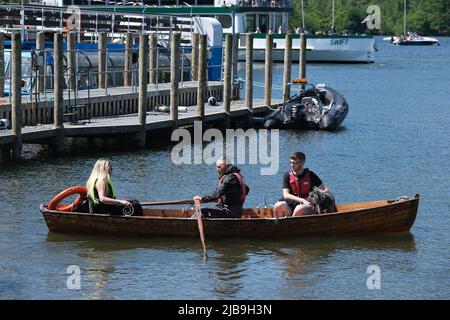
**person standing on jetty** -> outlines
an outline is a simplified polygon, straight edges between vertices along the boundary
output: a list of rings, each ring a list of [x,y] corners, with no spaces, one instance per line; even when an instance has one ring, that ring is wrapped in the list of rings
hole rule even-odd
[[[229,159],[225,157],[221,157],[216,161],[216,166],[219,181],[217,190],[208,195],[201,197],[197,195],[193,197],[193,201],[198,200],[202,202],[218,202],[215,206],[201,209],[203,217],[210,218],[240,218],[245,199],[249,192],[249,188],[245,183],[238,167],[232,164]]]
[[[296,152],[290,155],[290,159],[291,171],[284,174],[283,179],[283,198],[274,205],[274,213],[278,216],[296,216],[309,215],[314,213],[313,206],[307,199],[309,192],[313,191],[314,187],[318,188],[323,192],[329,192],[328,188],[323,183],[321,179],[312,171],[304,167],[306,158],[304,152]]]

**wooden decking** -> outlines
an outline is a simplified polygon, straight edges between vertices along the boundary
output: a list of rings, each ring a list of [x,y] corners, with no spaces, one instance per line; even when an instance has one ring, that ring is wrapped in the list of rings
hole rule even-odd
[[[76,124],[65,122],[63,128],[63,137],[109,137],[113,138],[122,135],[142,132],[142,128],[139,124],[137,114],[130,114],[105,117],[95,117],[88,120],[81,120]],[[222,105],[216,106],[205,105],[205,115],[203,119],[204,123],[216,121],[243,119],[248,118],[252,112],[254,114],[262,114],[267,112],[267,107],[263,105],[263,100],[253,100],[255,106],[250,113],[242,99],[231,103],[231,109],[229,114],[224,113]],[[145,128],[145,131],[160,130],[166,129],[170,131],[177,127],[191,125],[196,121],[200,120],[195,111],[195,106],[187,106],[187,112],[179,112],[179,117],[175,124],[170,118],[169,113],[163,112],[147,112]],[[56,137],[58,133],[51,123],[46,125],[26,126],[22,128],[22,143],[26,143],[47,144],[48,140]],[[11,130],[2,130],[0,133],[0,146],[8,145],[14,143],[15,137]],[[274,101],[274,104],[282,102],[280,101]]]
[[[138,87],[114,87],[106,89],[79,90],[75,100],[74,92],[69,93],[68,89],[63,91],[63,100],[64,98],[63,111],[65,114],[72,112],[71,107],[78,105],[89,106],[89,108],[79,108],[77,118],[83,119],[87,119],[91,117],[105,117],[136,113],[138,112]],[[32,126],[53,123],[53,115],[54,95],[52,90],[45,95],[42,93],[37,97],[31,99],[30,95],[22,95],[22,125]],[[161,83],[157,85],[151,84],[147,86],[147,95],[146,104],[149,110],[156,106],[169,105],[170,101],[170,83]],[[191,106],[196,104],[198,87],[198,81],[185,81],[179,83],[179,89],[178,102],[179,106]],[[215,81],[210,81],[207,85],[207,96],[213,96],[218,100],[223,100],[223,83]],[[11,120],[11,105],[9,97],[0,98],[0,119],[5,118]]]

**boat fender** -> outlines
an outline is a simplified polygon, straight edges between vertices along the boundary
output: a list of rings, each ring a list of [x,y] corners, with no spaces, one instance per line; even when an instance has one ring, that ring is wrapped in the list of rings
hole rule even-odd
[[[63,211],[68,212],[73,211],[73,209],[80,205],[82,201],[86,198],[87,194],[87,190],[85,186],[75,186],[68,188],[56,195],[49,203],[47,207],[51,210]],[[66,205],[62,205],[61,202],[67,197],[78,194],[78,196],[72,204]]]
[[[0,119],[0,130],[4,130],[11,129],[11,127],[10,123],[8,119]]]
[[[212,96],[208,98],[208,104],[211,106],[217,106],[217,99],[214,97]]]

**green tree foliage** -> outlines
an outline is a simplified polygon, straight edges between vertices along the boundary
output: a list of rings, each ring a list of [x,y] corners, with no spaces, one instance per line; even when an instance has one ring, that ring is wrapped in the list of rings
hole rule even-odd
[[[398,34],[403,33],[404,27],[404,0],[335,0],[335,24],[338,31],[343,30],[347,30],[352,33],[389,34]],[[407,0],[406,31],[417,32],[423,35],[450,35],[450,0]],[[307,28],[313,31],[323,31],[327,32],[332,26],[332,0],[304,0],[305,24]],[[381,30],[369,30],[365,23],[361,23],[367,15],[367,9],[369,5],[378,5],[381,10]],[[301,0],[293,0],[294,12],[290,20],[292,29],[301,26],[302,21],[301,16]]]

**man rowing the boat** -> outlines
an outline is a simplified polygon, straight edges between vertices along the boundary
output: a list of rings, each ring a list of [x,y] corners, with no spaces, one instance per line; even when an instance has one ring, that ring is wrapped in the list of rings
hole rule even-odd
[[[216,161],[216,166],[219,181],[217,190],[208,195],[201,197],[197,195],[192,199],[199,200],[202,202],[217,202],[217,204],[212,207],[204,208],[201,209],[203,218],[240,218],[244,202],[246,197],[249,192],[249,188],[245,183],[238,167],[232,164],[229,159],[225,157],[221,157]]]
[[[296,152],[290,155],[290,159],[291,171],[284,174],[283,181],[283,198],[274,205],[274,213],[278,216],[296,216],[309,215],[314,213],[313,209],[313,205],[307,198],[309,193],[316,187],[323,192],[329,193],[328,188],[324,185],[322,181],[314,172],[304,168],[305,158],[305,154],[301,152]]]

